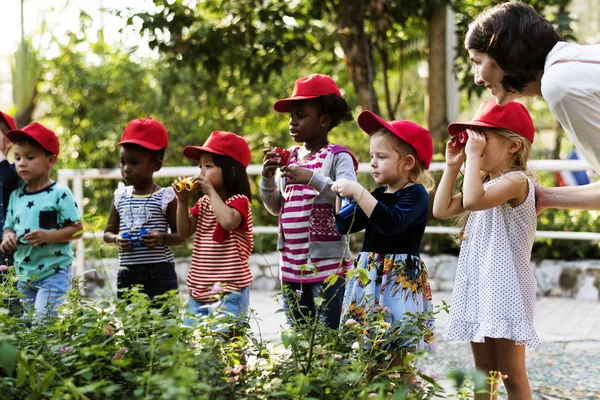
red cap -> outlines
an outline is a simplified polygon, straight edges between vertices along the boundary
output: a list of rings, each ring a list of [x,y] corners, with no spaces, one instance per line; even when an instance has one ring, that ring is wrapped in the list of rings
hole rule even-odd
[[[48,151],[49,151],[55,155],[59,155],[59,140],[53,131],[45,127],[41,124],[37,122],[33,122],[20,130],[11,130],[6,135],[8,139],[14,142],[21,137],[29,137],[35,141]]]
[[[532,143],[534,142],[535,127],[531,117],[526,107],[520,103],[512,101],[503,106],[498,105],[495,101],[484,101],[471,122],[456,122],[448,125],[448,132],[452,137],[472,127],[500,128],[509,130],[524,137]]]
[[[129,122],[128,123],[125,128],[119,145],[126,143],[136,144],[151,150],[158,150],[168,147],[168,136],[166,128],[159,122],[148,117],[148,118],[135,119]]]
[[[330,94],[334,94],[342,98],[341,92],[331,77],[321,74],[311,74],[311,75],[297,79],[295,82],[291,98],[280,99],[276,101],[273,106],[276,111],[284,113],[291,111],[291,102],[293,101],[309,99],[315,98]]]
[[[219,131],[213,131],[205,142],[203,146],[188,146],[184,148],[184,155],[188,158],[194,160],[199,160],[202,152],[206,152],[216,154],[228,156],[237,161],[245,167],[249,165],[251,158],[250,149],[245,139],[235,133]]]
[[[382,128],[386,129],[402,140],[410,145],[415,149],[418,158],[428,170],[433,154],[433,148],[432,139],[428,130],[411,121],[403,120],[396,120],[387,122],[371,111],[365,110],[358,116],[357,123],[364,131],[370,135]]]
[[[0,115],[5,121],[11,130],[16,130],[17,128],[15,121],[13,117],[1,111],[0,110]]]

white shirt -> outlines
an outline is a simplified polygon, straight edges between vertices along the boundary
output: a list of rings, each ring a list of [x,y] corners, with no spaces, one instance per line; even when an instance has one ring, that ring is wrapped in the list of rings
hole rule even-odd
[[[542,94],[552,112],[561,124],[567,135],[577,148],[588,163],[594,168],[596,172],[600,173],[600,45],[581,45],[574,43],[558,42],[547,56],[541,83]]]

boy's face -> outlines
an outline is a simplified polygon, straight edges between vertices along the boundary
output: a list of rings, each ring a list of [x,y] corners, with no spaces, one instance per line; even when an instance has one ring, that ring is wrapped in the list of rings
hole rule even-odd
[[[49,155],[41,148],[25,142],[19,142],[14,144],[14,149],[15,167],[18,174],[21,178],[29,182],[33,182],[47,180],[49,177],[49,172],[56,162],[56,155]]]
[[[137,147],[126,147],[122,146],[120,152],[120,168],[122,176],[128,185],[144,184],[153,179],[153,174],[158,168],[159,164],[149,152]]]

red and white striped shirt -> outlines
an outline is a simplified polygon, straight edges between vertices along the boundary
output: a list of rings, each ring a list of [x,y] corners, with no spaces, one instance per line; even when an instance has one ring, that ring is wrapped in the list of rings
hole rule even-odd
[[[197,219],[196,232],[194,238],[191,267],[188,273],[187,282],[190,296],[201,302],[211,302],[217,300],[219,294],[212,291],[213,285],[218,282],[227,291],[238,291],[247,287],[251,284],[253,279],[249,267],[248,260],[253,248],[253,229],[252,214],[248,198],[243,195],[235,195],[226,200],[225,204],[239,211],[242,217],[241,225],[232,231],[227,232],[218,224],[208,196],[203,196],[190,211]]]
[[[279,216],[285,242],[284,248],[280,252],[280,268],[282,281],[311,283],[324,281],[330,275],[336,273],[340,276],[351,267],[351,259],[329,258],[310,258],[309,247],[309,232],[310,220],[315,198],[318,194],[316,190],[309,185],[295,184],[286,185],[282,210]],[[331,150],[332,145],[328,144],[321,149],[317,153],[302,161],[298,161],[296,152],[290,159],[289,165],[297,165],[310,170],[320,170],[327,155]]]

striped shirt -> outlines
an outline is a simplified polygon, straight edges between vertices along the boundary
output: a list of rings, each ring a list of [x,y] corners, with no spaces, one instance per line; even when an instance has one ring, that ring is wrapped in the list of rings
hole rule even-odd
[[[225,204],[239,211],[242,217],[242,222],[237,228],[229,232],[225,231],[218,223],[208,196],[202,196],[190,211],[197,220],[196,230],[193,245],[192,260],[187,279],[190,296],[201,302],[211,302],[217,300],[218,292],[213,291],[213,287],[217,282],[226,291],[238,291],[249,286],[253,280],[248,261],[253,248],[253,229],[252,214],[249,201],[246,196],[239,194],[233,196],[226,200]]]
[[[125,186],[121,184],[116,190],[114,204],[119,216],[119,231],[121,236],[126,232],[130,234],[132,238],[139,237],[141,228],[144,228],[149,231],[169,232],[169,227],[166,215],[166,210],[169,203],[175,199],[175,194],[173,188],[161,188],[157,191],[148,195],[134,195],[132,186]],[[120,265],[137,265],[161,263],[174,261],[174,256],[169,247],[165,245],[158,245],[151,249],[141,246],[134,247],[126,252],[119,249],[119,259]]]
[[[280,228],[285,239],[285,244],[281,252],[280,262],[281,280],[287,282],[307,283],[322,282],[331,274],[342,274],[350,268],[352,259],[328,258],[311,259],[309,252],[309,232],[312,214],[313,224],[319,220],[314,220],[318,213],[314,213],[313,207],[315,198],[318,194],[316,190],[307,184],[285,185],[284,201],[280,215]],[[307,169],[320,171],[324,161],[333,145],[329,144],[321,148],[318,152],[304,160],[299,161],[297,157],[297,151],[292,154],[288,165],[296,165]]]

